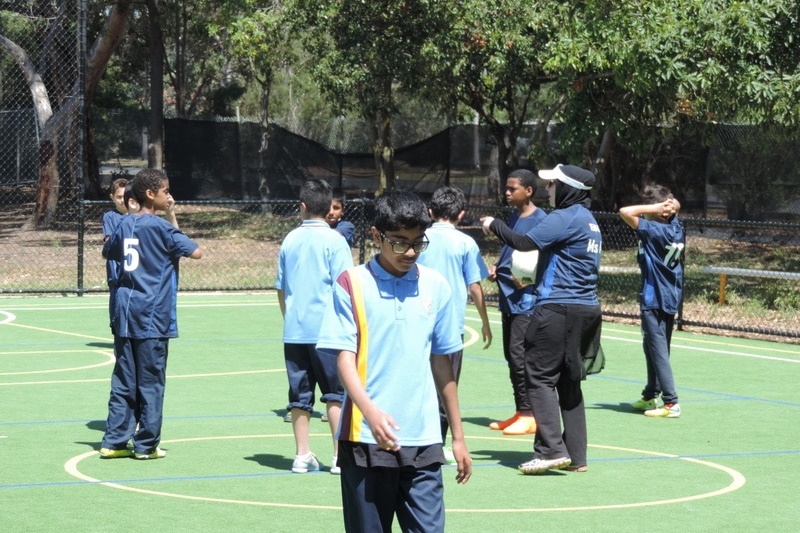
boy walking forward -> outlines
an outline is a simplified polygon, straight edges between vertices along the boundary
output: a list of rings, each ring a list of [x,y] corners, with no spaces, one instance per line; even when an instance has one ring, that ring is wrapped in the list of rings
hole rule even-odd
[[[133,178],[132,192],[141,208],[137,214],[124,217],[103,247],[103,257],[120,263],[116,296],[114,300],[113,325],[116,361],[112,377],[107,425],[100,452],[102,458],[134,457],[138,459],[163,458],[167,453],[158,447],[161,435],[165,375],[169,339],[177,337],[176,304],[178,280],[178,262],[181,257],[202,258],[202,249],[166,220],[155,215],[155,211],[170,211],[174,204],[166,175],[156,169],[144,169]],[[126,446],[129,440],[133,441],[133,451]]]
[[[276,283],[280,308],[284,318],[284,354],[289,386],[289,403],[296,446],[292,472],[303,473],[319,470],[320,463],[309,447],[309,422],[314,403],[315,388],[318,383],[322,393],[321,401],[325,404],[332,435],[338,425],[341,405],[344,393],[337,372],[335,355],[318,353],[316,346],[324,311],[331,306],[334,281],[340,273],[353,265],[350,248],[337,232],[330,228],[325,218],[331,207],[332,193],[330,185],[319,178],[305,181],[300,192],[301,210],[303,214],[303,224],[289,233],[281,245]],[[338,474],[336,444],[335,440],[330,473]]]
[[[649,185],[642,192],[643,204],[620,208],[619,213],[623,220],[635,230],[639,239],[638,260],[642,276],[642,286],[640,301],[643,342],[647,372],[647,383],[642,392],[642,398],[631,405],[650,417],[678,418],[681,414],[670,361],[670,345],[675,315],[682,299],[685,237],[683,229],[677,217],[680,205],[667,188],[659,185]],[[658,405],[659,394],[663,401],[663,406]]]
[[[441,466],[444,462],[437,404],[437,389],[449,419],[459,483],[466,483],[471,475],[471,460],[465,444],[457,397],[457,388],[449,359],[445,355],[462,349],[461,333],[452,317],[460,310],[445,279],[435,271],[417,264],[417,260],[428,244],[425,231],[431,223],[425,204],[413,193],[393,191],[376,200],[376,218],[370,233],[380,252],[368,263],[348,270],[340,275],[334,287],[334,306],[326,313],[317,347],[338,354],[338,368],[346,393],[338,432],[344,523],[347,532],[391,531],[395,514],[403,531],[444,531],[444,511]]]

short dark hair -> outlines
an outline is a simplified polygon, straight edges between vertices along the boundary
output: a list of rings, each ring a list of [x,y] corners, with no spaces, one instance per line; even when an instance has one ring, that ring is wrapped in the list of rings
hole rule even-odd
[[[147,201],[147,190],[157,192],[163,183],[169,181],[166,175],[162,170],[147,168],[138,172],[132,181],[132,194],[140,206],[144,206]]]
[[[332,200],[332,189],[329,183],[319,178],[315,178],[305,181],[300,190],[299,197],[300,201],[305,205],[306,211],[306,216],[313,217],[324,217],[330,211]]]
[[[341,202],[342,206],[344,206],[346,198],[346,194],[344,190],[340,187],[332,187],[332,201],[337,200]]]
[[[432,196],[429,206],[434,218],[439,219],[447,219],[451,221],[455,221],[460,213],[466,209],[466,201],[464,193],[459,188],[452,186],[444,186],[437,189]]]
[[[126,208],[130,208],[129,204],[130,200],[134,199],[133,193],[132,182],[130,182],[125,186],[124,193],[124,204]]]
[[[117,178],[112,181],[109,187],[109,194],[113,196],[117,189],[121,188],[125,188],[128,184],[128,180],[125,178]]]
[[[674,196],[666,186],[654,184],[647,184],[641,193],[641,197],[644,204],[656,204],[661,203]]]
[[[416,194],[406,191],[393,190],[385,193],[376,199],[375,206],[376,215],[374,221],[374,226],[379,232],[394,231],[419,227],[426,229],[430,226],[432,222],[425,204]]]
[[[537,178],[535,173],[527,169],[522,168],[511,171],[506,178],[514,178],[518,180],[524,188],[531,187],[532,189],[535,196],[537,188]]]

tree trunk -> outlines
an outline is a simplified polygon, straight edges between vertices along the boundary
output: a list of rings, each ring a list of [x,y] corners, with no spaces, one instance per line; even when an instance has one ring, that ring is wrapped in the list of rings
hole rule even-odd
[[[269,126],[270,128],[269,114],[269,110],[272,76],[269,72],[264,80],[258,80],[261,85],[261,111],[260,130],[261,140],[259,148],[259,192],[261,200],[264,201],[271,199],[271,192],[269,186],[267,170],[268,166],[268,152],[270,137]],[[269,212],[270,208],[268,204],[264,204],[262,211]]]
[[[605,130],[595,158],[592,162],[591,170],[595,175],[597,179],[597,185],[593,188],[592,195],[594,200],[599,202],[602,209],[610,209],[608,198],[614,198],[614,177],[613,173],[606,172],[609,167],[608,163],[610,159],[616,139],[612,126],[607,126]]]
[[[63,131],[72,131],[70,125],[79,109],[78,98],[70,98],[62,105],[57,115],[53,115],[50,96],[38,68],[30,60],[27,53],[15,43],[0,34],[0,48],[13,58],[27,81],[41,134],[40,141],[40,163],[37,197],[33,213],[23,226],[23,230],[47,226],[52,222],[58,202],[60,186],[60,177],[57,164],[58,156],[58,141]],[[71,94],[80,94],[80,84],[85,84],[84,100],[87,107],[90,105],[96,88],[106,68],[108,62],[127,32],[132,0],[117,0],[109,13],[103,29],[88,54],[86,74],[86,80],[77,77],[73,83]],[[56,17],[53,24],[57,24],[60,19]]]
[[[147,0],[149,26],[150,78],[150,121],[148,151],[148,168],[163,170],[163,139],[164,117],[163,109],[164,105],[163,90],[163,35],[160,27],[159,8],[159,0]]]
[[[376,167],[378,174],[378,186],[375,194],[378,196],[389,190],[393,190],[396,185],[396,179],[394,163],[394,150],[391,144],[391,113],[385,109],[381,109],[370,120],[372,128],[373,144],[373,151]]]
[[[504,203],[504,188],[505,180],[508,174],[519,165],[519,160],[516,148],[517,136],[505,126],[493,118],[485,117],[489,126],[490,132],[497,148],[497,180],[495,189],[488,192],[492,195],[499,206]]]

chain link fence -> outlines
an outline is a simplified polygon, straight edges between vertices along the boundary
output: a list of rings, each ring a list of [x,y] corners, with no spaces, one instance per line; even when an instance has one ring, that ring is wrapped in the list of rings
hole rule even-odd
[[[800,339],[800,225],[755,223],[689,218],[683,220],[687,235],[684,302],[677,321],[681,328],[712,328]],[[181,290],[273,290],[278,253],[283,237],[301,222],[297,200],[267,201],[180,202],[177,211],[181,229],[204,248],[204,259],[185,263],[181,269]],[[8,231],[0,236],[0,294],[39,293],[81,294],[107,291],[102,247],[101,220],[103,213],[113,207],[108,202],[86,201],[80,204],[80,217],[70,223],[63,222],[58,229],[32,232]],[[636,260],[637,242],[634,232],[614,213],[595,213],[604,238],[599,291],[605,317],[635,320],[639,317],[640,274]],[[357,227],[353,257],[355,263],[363,263],[376,252],[368,232],[373,215],[371,197],[347,199],[345,217]],[[477,240],[486,263],[491,265],[499,255],[500,245],[496,238],[483,235],[479,221],[482,216],[508,217],[507,207],[470,206],[459,228]],[[496,301],[497,288],[491,281],[482,282],[488,301]],[[24,213],[30,208],[28,204],[19,209]]]
[[[7,1],[0,6],[0,204],[10,217],[3,216],[0,236],[5,234],[22,219],[22,226],[28,229],[58,228],[78,219],[79,202],[84,186],[84,103],[85,23],[81,3],[73,0],[50,1]],[[30,240],[37,240],[48,236],[31,234]]]

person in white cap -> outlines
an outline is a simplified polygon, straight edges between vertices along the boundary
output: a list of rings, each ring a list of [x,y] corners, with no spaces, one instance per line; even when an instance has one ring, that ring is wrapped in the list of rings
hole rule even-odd
[[[548,181],[547,187],[553,211],[536,226],[524,234],[515,233],[502,221],[487,217],[481,219],[484,231],[494,233],[501,242],[519,250],[540,250],[540,260],[536,280],[536,308],[525,338],[525,356],[527,387],[534,416],[537,422],[533,459],[518,466],[524,474],[539,474],[551,469],[587,471],[587,437],[585,407],[580,383],[587,375],[582,359],[596,357],[602,321],[600,305],[596,292],[602,246],[602,236],[597,222],[589,210],[591,203],[590,192],[595,182],[594,174],[580,167],[569,165],[559,165],[551,170],[539,170],[539,177]]]

